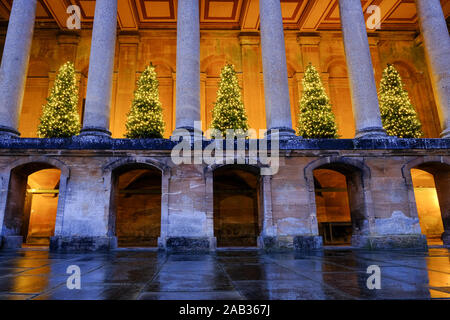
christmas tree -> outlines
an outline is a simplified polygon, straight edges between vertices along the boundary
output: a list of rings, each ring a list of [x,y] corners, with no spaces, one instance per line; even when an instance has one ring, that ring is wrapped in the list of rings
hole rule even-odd
[[[302,83],[303,83],[303,94],[300,103],[300,111],[297,129],[299,135],[305,138],[337,138],[337,128],[334,115],[332,111],[329,99],[322,84],[319,74],[315,68],[310,63],[306,69]]]
[[[80,118],[77,110],[78,98],[78,88],[75,73],[74,63],[68,62],[63,65],[60,68],[50,95],[47,99],[47,103],[43,107],[43,112],[40,118],[40,123],[38,127],[38,136],[42,138],[70,137],[79,134],[80,130]]]
[[[221,71],[219,87],[217,94],[217,98],[212,112],[213,116],[211,127],[219,131],[225,136],[227,129],[234,129],[236,135],[242,135],[246,136],[248,128],[247,117],[242,99],[239,85],[234,66],[230,64],[226,64]]]
[[[126,126],[127,132],[125,136],[128,138],[162,138],[164,133],[165,127],[162,111],[162,106],[159,97],[159,84],[154,66],[151,63],[142,73],[137,83],[137,88],[134,93],[134,97],[131,109],[127,116],[128,116]]]
[[[421,123],[417,116],[417,114],[409,98],[407,91],[403,89],[403,82],[398,72],[393,65],[388,65],[385,71],[384,69],[379,91],[379,97],[381,116],[383,125],[388,135],[400,138],[418,138],[422,136]]]

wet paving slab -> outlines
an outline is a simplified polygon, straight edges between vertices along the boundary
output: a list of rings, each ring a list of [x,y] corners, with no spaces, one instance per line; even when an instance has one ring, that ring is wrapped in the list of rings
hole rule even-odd
[[[153,250],[133,249],[122,249],[106,253],[66,254],[49,252],[43,249],[0,250],[0,300],[99,300],[103,299],[114,300],[247,300],[296,300],[421,299],[450,299],[450,248],[432,248],[427,251],[371,251],[340,249],[326,249],[318,252],[300,253],[291,252],[281,253],[265,253],[255,250],[220,250],[210,254],[167,254]],[[69,289],[67,284],[70,276],[67,272],[68,266],[78,266],[81,273],[81,289]],[[368,289],[368,279],[373,274],[367,272],[368,266],[379,266],[381,274],[380,289]]]

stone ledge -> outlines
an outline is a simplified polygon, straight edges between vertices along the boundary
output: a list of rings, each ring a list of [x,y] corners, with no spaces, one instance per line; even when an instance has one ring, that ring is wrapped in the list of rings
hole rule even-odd
[[[117,248],[117,237],[95,237],[63,236],[55,236],[50,238],[50,251],[65,252],[80,252],[103,251],[108,251]]]
[[[306,251],[319,250],[323,248],[323,240],[321,236],[296,236],[294,239],[294,249],[297,251]]]
[[[208,252],[214,249],[214,241],[212,238],[204,237],[168,237],[165,242],[165,249],[169,252],[191,252],[195,253],[200,252]]]
[[[95,136],[97,137],[83,137],[77,136],[72,138],[47,138],[43,139],[35,138],[20,138],[0,137],[0,149],[8,149],[21,150],[26,149],[61,150],[171,150],[178,143],[167,139],[114,139],[107,137]],[[280,150],[398,150],[421,149],[425,150],[444,149],[450,149],[450,139],[397,139],[393,138],[379,139],[304,139],[297,137],[280,141]],[[212,140],[203,140],[203,148],[209,145]],[[250,146],[247,140],[246,145],[246,150]]]
[[[323,241],[321,236],[261,236],[259,239],[259,247],[267,251],[290,251],[294,250],[299,251],[305,251],[318,250],[322,249],[323,245]]]
[[[382,250],[405,249],[428,250],[427,240],[425,235],[419,234],[414,234],[412,235],[384,235],[380,236],[364,235],[358,235],[352,236],[352,246],[363,249],[374,250]]]

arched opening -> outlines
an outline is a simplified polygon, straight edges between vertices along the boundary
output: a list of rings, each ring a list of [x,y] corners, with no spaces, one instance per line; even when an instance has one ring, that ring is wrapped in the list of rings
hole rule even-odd
[[[161,171],[151,166],[143,164],[132,164],[122,166],[114,170],[112,176],[112,193],[111,212],[112,230],[118,238],[118,245],[124,247],[156,247],[161,228],[161,186],[162,176]]]
[[[257,239],[260,233],[262,222],[260,213],[260,179],[259,172],[252,167],[231,165],[222,167],[217,169],[213,172],[214,213],[214,234],[217,240],[217,247],[253,247],[257,246]]]
[[[426,235],[428,244],[431,245],[442,245],[445,240],[444,234],[448,234],[450,230],[450,166],[440,163],[425,163],[411,169],[411,175],[414,191],[415,201],[422,233]]]
[[[57,168],[45,163],[30,163],[18,167],[12,170],[9,185],[3,230],[2,235],[9,238],[9,244],[14,243],[13,247],[28,246],[48,246],[50,242],[50,238],[54,235],[58,206],[60,186],[61,171]]]
[[[359,169],[345,164],[336,163],[320,166],[313,171],[316,208],[317,219],[319,228],[319,234],[323,237],[324,245],[350,245],[352,241],[352,236],[360,234],[367,223],[364,201],[364,193],[362,181],[362,174]]]

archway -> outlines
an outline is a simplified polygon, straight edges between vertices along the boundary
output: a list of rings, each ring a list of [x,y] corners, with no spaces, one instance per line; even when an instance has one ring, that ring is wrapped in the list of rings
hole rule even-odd
[[[161,186],[162,176],[160,170],[149,165],[136,163],[121,166],[112,171],[112,197],[111,205],[112,231],[118,237],[118,245],[124,247],[156,247],[161,230]]]
[[[50,237],[54,236],[57,217],[59,204],[61,198],[59,194],[62,190],[61,186],[61,179],[65,183],[62,178],[60,169],[48,163],[28,163],[17,167],[11,170],[2,234],[3,236],[7,238],[6,245],[10,247],[31,246],[49,246],[50,241]]]
[[[217,240],[217,247],[257,247],[257,240],[261,230],[262,221],[260,213],[260,178],[258,170],[250,166],[228,165],[216,169],[213,173],[214,215],[214,234]]]
[[[412,186],[414,193],[414,198],[418,216],[422,231],[426,236],[429,245],[435,245],[450,244],[450,165],[440,162],[426,162],[413,166],[410,170]]]
[[[345,175],[333,170],[325,169],[316,169],[314,172],[314,180],[317,218],[319,226],[319,233],[323,238],[324,244],[329,245],[350,244],[352,233],[352,221],[350,211],[348,192],[346,179]]]
[[[349,158],[333,157],[327,157],[315,161],[309,164],[305,169],[305,175],[310,192],[311,209],[316,212],[320,235],[322,236],[325,244],[332,245],[347,245],[352,243],[356,240],[358,236],[369,233],[369,224],[370,208],[367,203],[367,198],[369,194],[367,187],[370,171],[363,163]]]

